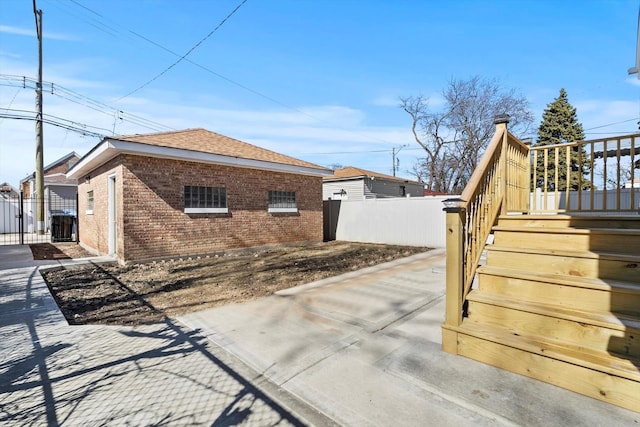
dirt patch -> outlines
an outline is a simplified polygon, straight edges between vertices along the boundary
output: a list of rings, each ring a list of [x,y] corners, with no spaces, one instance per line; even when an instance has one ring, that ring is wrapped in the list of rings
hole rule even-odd
[[[309,245],[279,246],[247,251],[232,251],[219,255],[194,259],[183,259],[131,265],[123,267],[116,264],[93,264],[48,270],[42,274],[64,315],[71,324],[94,324],[135,325],[159,321],[168,316],[175,316],[212,307],[241,302],[272,294],[276,291],[405,257],[429,250],[425,248],[335,242]]]
[[[76,243],[41,243],[37,244],[31,244],[30,247],[34,260],[66,259],[90,257],[94,256]]]

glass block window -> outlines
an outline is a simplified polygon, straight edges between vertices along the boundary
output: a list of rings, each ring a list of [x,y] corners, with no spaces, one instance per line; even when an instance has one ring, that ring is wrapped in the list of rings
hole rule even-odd
[[[197,213],[202,212],[202,213],[211,212],[227,211],[227,204],[226,189],[222,187],[188,186],[184,186],[184,204],[185,212]]]
[[[296,196],[295,192],[283,191],[269,191],[269,195],[268,206],[270,212],[288,212],[297,211]]]
[[[93,190],[87,192],[87,209],[86,207],[87,213],[93,213],[94,205],[94,192]]]

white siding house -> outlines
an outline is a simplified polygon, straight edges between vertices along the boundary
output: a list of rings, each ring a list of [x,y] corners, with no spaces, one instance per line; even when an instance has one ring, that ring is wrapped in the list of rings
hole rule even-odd
[[[323,200],[359,200],[379,198],[408,197],[420,197],[424,196],[424,185],[419,182],[383,174],[353,167],[346,167],[334,171],[334,175],[323,178]]]

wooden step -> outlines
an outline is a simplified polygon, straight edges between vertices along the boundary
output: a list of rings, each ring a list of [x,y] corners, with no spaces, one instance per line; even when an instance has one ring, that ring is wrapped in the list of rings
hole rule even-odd
[[[629,357],[640,358],[640,318],[611,312],[593,312],[549,305],[521,301],[516,299],[487,294],[473,290],[468,296],[469,304],[467,322],[484,327],[503,328],[515,335],[542,336],[546,340],[578,349],[586,348],[601,352],[617,353]]]
[[[562,228],[558,227],[552,228],[540,226],[511,226],[499,225],[493,228],[494,236],[494,244],[501,245],[516,246],[520,248],[529,248],[542,249],[551,248],[559,250],[579,250],[599,252],[609,252],[633,254],[640,255],[640,229],[625,229],[593,228],[589,229],[579,228]]]
[[[478,286],[480,291],[494,295],[502,295],[507,298],[543,304],[551,304],[566,308],[580,309],[590,311],[616,312],[640,315],[640,283],[635,283],[608,279],[567,276],[542,272],[526,272],[516,269],[493,266],[483,266],[478,269]]]
[[[467,328],[464,323],[459,327],[443,325],[443,330],[456,334],[457,344],[457,353],[475,360],[503,369],[539,380],[640,413],[640,372],[638,372],[640,360],[620,358],[609,354],[582,349],[578,350],[548,342],[542,339],[526,336],[516,336],[504,330],[473,325]]]
[[[591,278],[610,279],[640,283],[640,255],[623,254],[587,251],[577,251],[553,249],[531,249],[498,245],[493,244],[486,247],[487,255],[486,265],[518,269],[528,272],[543,272],[555,274]]]
[[[519,227],[524,226],[552,228],[599,228],[622,229],[640,229],[640,215],[608,216],[602,216],[568,215],[561,214],[557,215],[503,215],[498,218],[498,225],[506,225]]]

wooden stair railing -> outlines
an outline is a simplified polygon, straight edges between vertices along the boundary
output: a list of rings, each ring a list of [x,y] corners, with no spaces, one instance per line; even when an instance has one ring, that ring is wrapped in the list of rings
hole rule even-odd
[[[480,163],[472,175],[460,198],[445,200],[447,261],[446,272],[446,310],[442,341],[443,350],[456,354],[457,340],[456,326],[461,326],[466,298],[470,290],[487,240],[499,214],[511,211],[528,212],[530,185],[530,173],[529,148],[507,131],[508,115],[496,116],[496,131]]]
[[[528,147],[507,131],[507,117],[496,117],[496,133],[459,199],[445,199],[447,252],[445,321],[442,325],[442,350],[533,378],[640,413],[640,292],[640,178],[640,134],[546,146]]]
[[[453,329],[461,324],[465,311],[465,305],[486,243],[498,216],[510,213],[551,214],[568,213],[575,215],[638,215],[640,211],[640,156],[640,133],[593,140],[572,142],[556,145],[528,147],[507,131],[508,115],[495,117],[496,131],[485,153],[459,199],[445,199],[447,260],[447,297],[445,321],[443,325],[443,350],[456,354],[455,333]],[[574,167],[583,170],[586,166],[586,172],[578,177],[578,184],[565,185],[558,177],[569,177]]]

